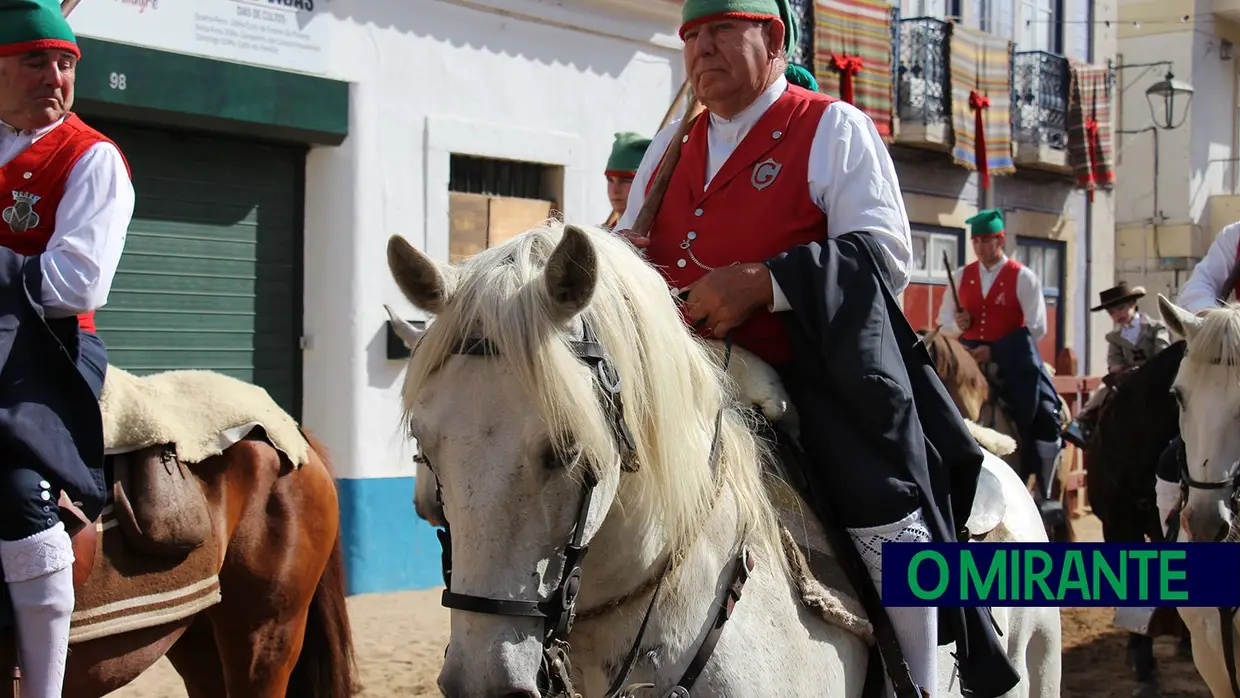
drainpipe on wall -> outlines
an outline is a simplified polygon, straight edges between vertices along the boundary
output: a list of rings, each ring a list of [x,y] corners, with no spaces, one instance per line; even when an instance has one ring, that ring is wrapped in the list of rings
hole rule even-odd
[[[1085,256],[1084,302],[1082,306],[1084,317],[1081,360],[1078,364],[1078,375],[1092,375],[1091,344],[1093,314],[1089,310],[1092,294],[1092,269],[1093,259],[1092,255],[1093,221],[1093,197],[1085,195],[1084,252]],[[1095,50],[1096,14],[1095,1],[1091,0],[1087,4],[1087,61],[1092,65],[1095,59]]]

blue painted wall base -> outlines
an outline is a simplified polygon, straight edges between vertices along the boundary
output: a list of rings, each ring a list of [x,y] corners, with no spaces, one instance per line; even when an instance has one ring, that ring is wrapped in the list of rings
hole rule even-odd
[[[413,503],[414,477],[397,478],[341,479],[337,481],[340,502],[342,537],[347,594],[378,593],[433,588],[443,584],[439,543],[434,528],[416,515]]]

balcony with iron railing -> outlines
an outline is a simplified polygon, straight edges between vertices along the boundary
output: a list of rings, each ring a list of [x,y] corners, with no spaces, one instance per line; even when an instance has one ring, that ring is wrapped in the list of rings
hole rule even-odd
[[[900,144],[946,150],[951,146],[951,103],[949,55],[949,24],[943,20],[927,17],[899,19],[897,25],[896,108],[899,125],[896,140]]]
[[[1068,115],[1070,68],[1066,57],[1042,51],[1015,52],[1013,59],[1012,127],[1014,159],[1018,167],[1022,166],[1060,172],[1068,171]]]

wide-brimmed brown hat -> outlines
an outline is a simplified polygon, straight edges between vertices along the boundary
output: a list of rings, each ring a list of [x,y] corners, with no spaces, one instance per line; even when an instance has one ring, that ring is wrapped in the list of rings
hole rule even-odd
[[[1140,286],[1129,287],[1127,282],[1120,282],[1117,286],[1100,292],[1100,305],[1091,308],[1091,312],[1097,312],[1130,301],[1136,300],[1144,296],[1146,292],[1144,288]]]

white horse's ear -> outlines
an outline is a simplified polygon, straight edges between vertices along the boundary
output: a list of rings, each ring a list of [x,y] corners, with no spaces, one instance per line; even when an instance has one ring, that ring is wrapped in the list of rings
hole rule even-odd
[[[423,330],[419,330],[413,325],[407,321],[399,317],[393,309],[384,303],[384,308],[387,312],[395,332],[409,349],[413,349],[424,332]]]
[[[455,289],[456,271],[449,265],[439,263],[417,250],[399,235],[391,235],[387,247],[387,257],[389,269],[397,285],[408,300],[416,307],[430,314],[439,314],[446,308]]]
[[[1198,317],[1174,304],[1161,294],[1158,294],[1158,302],[1160,315],[1171,331],[1177,335],[1190,341],[1200,328],[1203,322],[1202,318]]]
[[[574,225],[565,225],[563,236],[548,260],[544,276],[545,286],[548,297],[548,309],[555,323],[562,323],[576,316],[589,304],[598,280],[597,253],[586,232]]]

